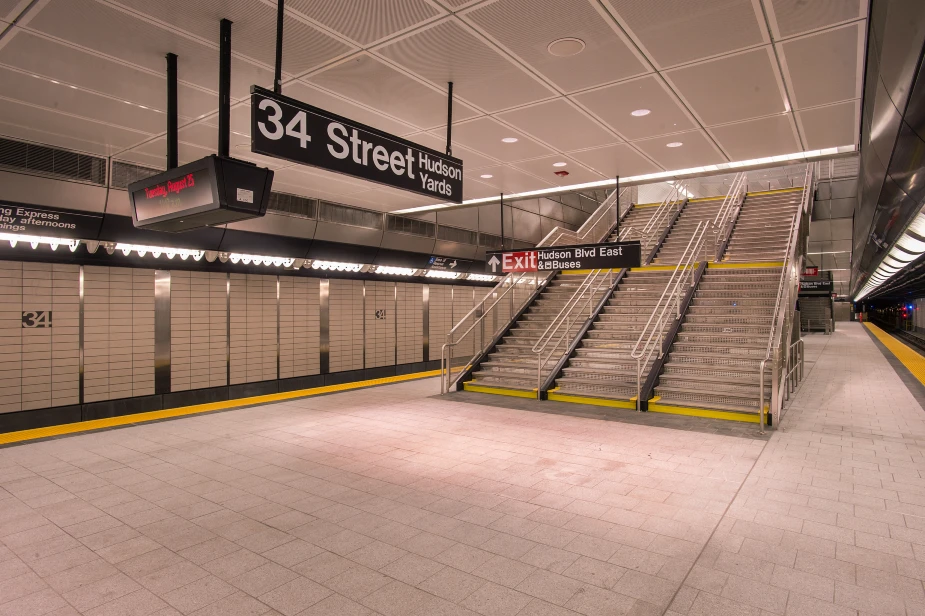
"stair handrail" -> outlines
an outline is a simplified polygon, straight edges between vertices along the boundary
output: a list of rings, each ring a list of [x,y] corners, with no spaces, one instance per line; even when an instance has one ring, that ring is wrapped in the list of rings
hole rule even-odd
[[[642,372],[643,366],[647,364],[653,353],[658,352],[660,357],[664,351],[663,346],[664,326],[668,317],[670,308],[674,308],[674,319],[681,319],[680,309],[684,294],[685,273],[690,270],[690,285],[695,284],[695,271],[696,257],[706,248],[706,233],[710,226],[710,221],[699,221],[672,274],[630,354],[637,364],[637,389],[636,402],[637,410],[641,410]]]
[[[776,413],[779,421],[780,415],[780,370],[778,353],[781,342],[785,339],[789,346],[789,332],[784,332],[785,327],[789,329],[795,308],[794,293],[798,292],[801,261],[804,255],[798,253],[801,231],[807,219],[810,199],[813,191],[812,185],[814,165],[810,162],[806,167],[803,183],[803,191],[800,205],[791,221],[791,227],[785,252],[785,257],[772,316],[772,322],[765,355],[759,364],[759,397],[758,404],[760,419],[760,428],[763,433],[766,423],[764,407],[765,368],[773,356],[771,379],[772,397],[769,413]]]
[[[441,393],[446,393],[455,383],[452,377],[453,350],[471,335],[475,352],[462,366],[466,366],[486,351],[485,346],[484,324],[488,316],[494,314],[501,301],[507,296],[510,304],[510,313],[506,316],[512,320],[526,303],[530,301],[539,289],[545,286],[556,273],[552,271],[547,273],[511,273],[506,275],[447,332],[445,342],[441,348]],[[555,227],[538,243],[536,247],[551,247],[582,243],[596,243],[604,241],[613,224],[609,220],[608,213],[612,214],[614,221],[631,207],[631,203],[621,203],[621,198],[630,188],[626,187],[619,191],[615,189],[599,206],[577,232]],[[532,280],[534,291],[515,306],[513,290]],[[476,330],[482,335],[477,346],[474,339]],[[464,369],[456,380],[464,374]],[[621,211],[617,211],[618,202]]]
[[[733,182],[724,200],[713,221],[713,226],[715,261],[720,259],[719,248],[729,236],[736,220],[747,190],[747,173],[741,172],[734,177]]]
[[[661,228],[661,222],[667,219],[673,205],[676,210],[682,201],[681,197],[682,191],[686,191],[687,182],[676,182],[671,185],[671,189],[644,226],[641,231],[642,235],[647,237]]]

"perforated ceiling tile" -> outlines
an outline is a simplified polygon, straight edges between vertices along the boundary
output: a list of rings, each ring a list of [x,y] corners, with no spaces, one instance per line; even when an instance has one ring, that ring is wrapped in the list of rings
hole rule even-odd
[[[712,128],[710,131],[724,151],[734,160],[746,160],[796,152],[803,150],[794,134],[789,113]]]
[[[465,200],[491,197],[499,195],[498,190],[494,187],[486,184],[481,181],[466,177],[464,182],[463,197]]]
[[[622,141],[562,98],[497,115],[500,119],[550,145],[559,150],[565,151],[588,148]]]
[[[21,5],[23,4],[22,0],[0,0],[0,21],[9,22],[16,18],[21,9]]]
[[[160,74],[165,71],[164,53],[171,51],[179,56],[179,74],[184,81],[217,91],[218,81],[218,49],[198,43],[167,28],[160,27],[103,4],[86,0],[51,0],[28,24],[28,28],[37,30],[109,56],[117,60],[141,66]],[[246,97],[252,84],[272,84],[272,69],[264,69],[236,56],[232,60],[232,98]]]
[[[483,117],[471,121],[453,125],[453,140],[467,147],[501,161],[512,161],[536,158],[554,153],[552,151],[514,129],[508,128],[491,118]],[[439,137],[445,138],[445,127],[431,132]],[[505,138],[518,140],[512,143],[502,142]]]
[[[309,81],[331,91],[400,119],[417,127],[426,128],[445,124],[447,103],[445,95],[411,78],[374,58],[364,54],[310,77]],[[469,107],[455,100],[454,105],[454,120],[462,120],[475,114]]]
[[[769,115],[785,111],[784,102],[768,50],[763,48],[665,72],[665,77],[691,106],[693,111],[709,126]]]
[[[209,148],[187,143],[181,140],[179,144],[179,163],[183,164],[197,160],[215,153],[214,146]],[[130,151],[155,157],[162,161],[157,167],[166,168],[166,140],[163,138],[159,138],[147,142],[133,149]],[[120,152],[120,159],[122,155]]]
[[[465,170],[476,169],[486,166],[497,164],[497,161],[491,159],[479,153],[455,143],[455,138],[452,147],[452,155],[463,160]],[[446,141],[445,136],[441,137],[430,133],[417,133],[404,137],[413,142],[440,152],[445,152],[446,148]]]
[[[577,2],[570,0],[501,0],[477,7],[465,15],[490,36],[563,90],[569,92],[619,80],[646,72],[646,68],[615,31],[589,2]],[[566,37],[577,38],[586,45],[578,55],[558,57],[548,51],[549,43]]]
[[[779,44],[785,69],[789,75],[793,89],[794,107],[798,109],[811,107],[860,97],[860,65],[863,61],[858,53],[861,37],[864,33],[858,23],[808,36]]]
[[[119,4],[207,40],[218,44],[220,20],[224,18],[232,21],[232,45],[234,52],[271,66],[275,63],[276,8],[260,2],[230,2],[226,0],[197,0],[193,3],[186,0],[117,0]],[[283,71],[290,74],[299,74],[324,63],[350,50],[350,46],[302,22],[287,15],[284,21],[285,36],[284,40]]]
[[[751,0],[661,0],[657,2],[650,0],[605,0],[629,27],[655,62],[663,68],[693,61],[763,43],[758,17]]]
[[[769,16],[776,25],[781,37],[786,37],[828,26],[844,21],[860,18],[866,16],[866,2],[861,0],[770,0],[767,3]]]
[[[30,126],[21,126],[6,122],[3,117],[0,121],[0,135],[32,142],[65,148],[80,152],[101,155],[107,155],[112,153],[114,148],[95,141],[90,141],[63,135],[55,134]]]
[[[283,93],[288,96],[315,106],[335,114],[344,116],[351,119],[399,136],[412,132],[416,129],[410,125],[390,118],[337,97],[301,82],[293,82],[283,87]]]
[[[802,129],[807,148],[812,149],[818,149],[859,143],[857,111],[859,105],[857,101],[850,101],[833,105],[797,112],[796,115]]]
[[[567,157],[558,155],[528,161],[524,161],[511,164],[516,168],[524,170],[553,184],[562,186],[566,185],[604,180],[608,178],[586,168],[582,165]],[[568,172],[566,176],[557,176],[555,172]],[[565,162],[565,166],[556,167],[553,163],[560,163]]]
[[[363,46],[409,28],[442,13],[423,0],[290,0],[286,4],[287,9],[297,11]]]
[[[634,142],[634,145],[667,170],[682,169],[727,162],[703,131],[698,130],[669,136]],[[680,143],[680,147],[668,147],[668,143]]]
[[[497,193],[503,193],[510,194],[550,187],[554,183],[536,177],[524,171],[505,165],[498,166],[481,169],[476,172],[467,173],[467,178],[471,176],[478,177],[478,181],[495,188]],[[491,175],[491,178],[482,178],[483,175]]]
[[[569,156],[577,160],[609,178],[617,176],[630,176],[657,172],[663,170],[652,163],[627,144],[617,144],[584,151],[570,153]]]
[[[584,105],[627,139],[632,140],[672,133],[694,128],[694,124],[688,117],[675,97],[664,88],[656,77],[648,76],[574,96],[576,100]],[[649,111],[647,115],[633,115],[633,111],[642,112]]]
[[[335,194],[347,194],[363,192],[376,187],[371,183],[353,179],[347,176],[336,174],[322,170],[297,165],[292,167],[281,169],[275,172],[274,183],[278,180],[287,184],[303,186],[310,190],[316,189]]]
[[[166,79],[120,62],[103,58],[21,30],[0,48],[0,62],[39,75],[126,100],[155,109],[164,110],[166,106]],[[216,109],[218,104],[217,95],[182,84],[183,75],[181,71],[178,93],[179,116],[192,118]]]
[[[433,27],[422,30],[379,49],[379,53],[441,87],[450,81],[454,82],[454,94],[489,111],[494,111],[525,104],[552,96],[554,93],[454,21],[445,21]]]

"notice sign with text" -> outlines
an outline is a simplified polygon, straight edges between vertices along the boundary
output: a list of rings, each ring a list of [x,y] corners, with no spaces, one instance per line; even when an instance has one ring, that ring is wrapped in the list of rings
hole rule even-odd
[[[0,232],[26,235],[84,239],[96,238],[103,220],[102,215],[89,212],[82,212],[11,203],[0,202]]]
[[[421,146],[401,138],[256,86],[252,86],[251,101],[251,148],[253,152],[352,176],[428,196],[441,201],[462,203],[463,165],[461,160]]]
[[[641,266],[641,246],[639,241],[588,245],[541,248],[523,251],[487,252],[486,270],[492,274],[560,270],[611,269],[633,268]]]

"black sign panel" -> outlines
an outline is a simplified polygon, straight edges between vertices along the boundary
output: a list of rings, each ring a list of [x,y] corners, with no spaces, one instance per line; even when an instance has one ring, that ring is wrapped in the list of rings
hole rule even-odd
[[[307,104],[252,85],[251,104],[251,148],[253,152],[325,169],[425,195],[441,201],[462,203],[463,165],[461,160],[441,153]]]
[[[545,248],[522,251],[487,252],[486,271],[495,274],[514,272],[549,271],[554,270],[613,269],[640,267],[641,263],[641,246],[639,241]]]
[[[5,233],[78,239],[93,239],[97,237],[103,218],[100,214],[88,213],[0,202],[0,233]]]
[[[467,271],[469,267],[470,263],[468,260],[458,259],[451,257],[447,257],[432,255],[429,260],[429,269],[449,271]]]
[[[833,292],[833,281],[826,279],[810,280],[804,279],[800,279],[800,292],[811,292],[823,294],[828,294]]]

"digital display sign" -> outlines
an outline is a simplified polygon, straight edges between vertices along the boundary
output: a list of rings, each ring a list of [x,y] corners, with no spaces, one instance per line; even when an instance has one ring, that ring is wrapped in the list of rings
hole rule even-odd
[[[208,169],[201,169],[192,172],[180,174],[174,178],[168,178],[163,181],[151,186],[144,186],[140,190],[134,191],[132,197],[134,201],[137,221],[142,221],[212,204],[215,200],[211,175]]]

